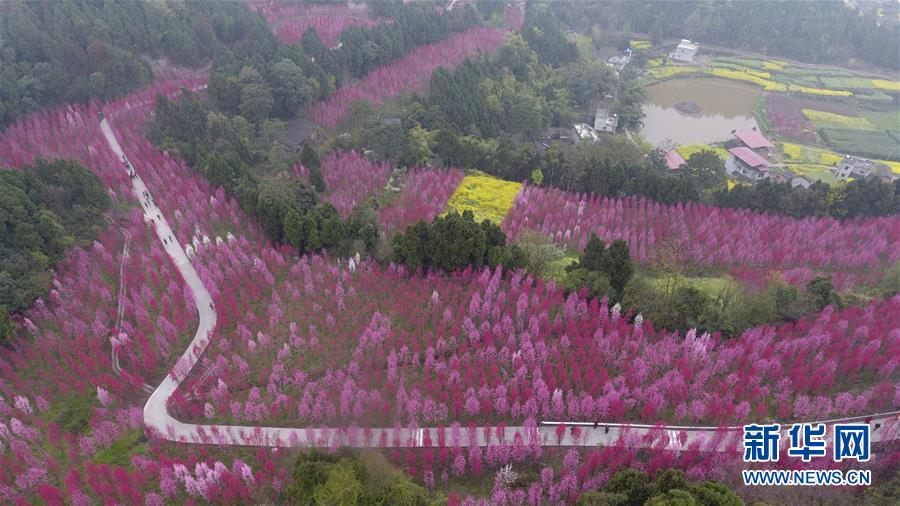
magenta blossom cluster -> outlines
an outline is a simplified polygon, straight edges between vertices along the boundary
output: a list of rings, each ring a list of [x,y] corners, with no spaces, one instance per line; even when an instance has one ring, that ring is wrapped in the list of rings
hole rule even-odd
[[[363,5],[351,7],[338,4],[321,4],[317,5],[289,2],[279,2],[270,0],[252,1],[250,6],[264,16],[278,37],[288,43],[299,43],[307,30],[313,28],[325,46],[334,47],[338,45],[341,34],[345,29],[354,26],[370,28],[379,24],[392,21],[388,18],[370,18],[367,8]]]
[[[489,27],[474,27],[439,42],[417,47],[405,56],[370,72],[357,83],[344,86],[334,93],[330,99],[314,106],[312,112],[317,121],[332,129],[343,120],[349,105],[356,100],[367,100],[376,105],[403,92],[421,91],[426,88],[433,71],[439,67],[454,67],[467,57],[479,51],[491,52],[503,43],[505,31]]]
[[[778,327],[763,326],[749,330],[736,340],[722,342],[717,336],[656,332],[651,323],[633,324],[604,302],[566,294],[559,287],[517,274],[502,276],[499,271],[468,272],[452,275],[410,275],[397,266],[384,269],[366,261],[350,269],[313,255],[293,264],[280,252],[239,241],[202,250],[198,259],[203,277],[216,280],[215,298],[224,315],[201,367],[196,367],[172,405],[180,416],[214,422],[299,425],[420,423],[521,421],[526,418],[731,424],[770,416],[782,419],[814,418],[879,410],[897,401],[900,298],[842,311],[827,310],[810,320]]]
[[[378,194],[384,190],[393,169],[390,163],[386,161],[375,162],[352,149],[350,152],[338,151],[332,152],[321,161],[321,168],[326,184],[325,200],[335,206],[341,216],[346,218],[357,205]],[[308,179],[308,169],[301,165],[294,166],[294,172],[300,176]]]
[[[463,173],[458,170],[436,170],[420,168],[415,168],[406,176],[400,193],[394,201],[382,210],[379,215],[379,221],[388,233],[395,231],[403,231],[410,225],[421,220],[431,221],[445,209],[447,203],[464,177]]]
[[[158,382],[172,365],[174,355],[182,352],[198,323],[191,296],[156,236],[137,210],[111,212],[112,224],[89,248],[73,248],[55,269],[48,296],[36,302],[20,321],[21,338],[11,347],[0,348],[0,503],[86,504],[141,504],[186,503],[201,490],[216,492],[208,498],[228,498],[232,502],[258,502],[284,480],[265,451],[254,464],[260,471],[247,471],[247,465],[235,460],[228,473],[215,472],[215,483],[205,469],[217,470],[206,450],[187,452],[178,447],[163,447],[152,438],[144,447],[144,455],[131,458],[131,468],[93,463],[94,455],[142,428],[143,384]],[[5,164],[16,167],[30,163],[37,157],[76,159],[98,175],[116,197],[118,206],[135,205],[129,175],[100,132],[98,112],[122,125],[120,134],[141,129],[157,92],[172,96],[182,87],[200,88],[203,79],[194,74],[173,72],[167,80],[108,105],[67,106],[22,118],[0,135],[0,148]],[[198,205],[207,206],[189,225],[213,227],[215,213],[222,211],[209,187],[187,184],[177,178],[158,182],[158,192],[175,213]],[[135,162],[137,171],[175,172],[189,183],[195,177],[182,165],[168,165],[164,159],[151,157],[152,167]],[[85,428],[65,429],[58,414],[71,406],[86,406]],[[167,480],[179,463],[195,471],[191,480]],[[125,148],[147,141],[134,133]],[[189,204],[181,192],[191,191]],[[139,121],[132,115],[143,110]],[[213,487],[193,487],[200,482]]]
[[[167,153],[160,151],[144,136],[146,115],[139,109],[116,114],[111,124],[120,144],[155,199],[155,203],[165,217],[175,233],[175,237],[190,253],[213,241],[225,241],[229,233],[233,235],[239,233],[247,234],[258,240],[262,235],[251,221],[241,210],[237,202],[227,196],[221,187],[213,188],[206,179],[192,171],[183,160],[174,158]],[[145,106],[152,109],[152,104]]]
[[[662,242],[673,244],[691,261],[703,265],[751,269],[764,272],[771,270],[791,273],[793,279],[804,279],[802,270],[836,274],[835,284],[842,288],[862,275],[877,278],[882,272],[900,259],[900,216],[839,221],[831,218],[812,218],[799,219],[744,210],[720,208],[695,203],[661,204],[639,196],[621,198],[568,192],[553,188],[525,186],[519,194],[503,225],[508,237],[513,238],[526,229],[534,229],[549,236],[560,245],[575,249],[583,249],[592,232],[607,241],[623,239],[628,242],[633,256],[641,262],[652,258],[656,245]]]

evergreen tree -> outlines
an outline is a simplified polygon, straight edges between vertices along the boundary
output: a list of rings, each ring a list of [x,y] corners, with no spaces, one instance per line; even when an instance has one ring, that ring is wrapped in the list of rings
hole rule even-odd
[[[14,330],[13,323],[9,320],[9,316],[6,307],[0,303],[0,345],[4,344],[7,340],[11,338]]]
[[[592,233],[581,255],[577,267],[589,270],[603,270],[606,265],[606,245],[596,234]]]
[[[302,148],[300,156],[300,163],[309,170],[309,178],[311,183],[318,193],[323,193],[326,189],[326,185],[323,174],[321,170],[321,163],[318,155],[316,151],[309,142],[305,142]]]
[[[619,239],[612,242],[606,255],[603,270],[609,278],[612,288],[615,289],[617,294],[621,295],[626,285],[633,275],[634,267],[631,259],[628,244],[623,240]]]

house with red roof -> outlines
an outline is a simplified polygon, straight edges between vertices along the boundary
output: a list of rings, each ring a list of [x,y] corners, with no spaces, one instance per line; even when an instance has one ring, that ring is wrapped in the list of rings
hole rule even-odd
[[[769,150],[775,146],[772,143],[760,133],[756,131],[738,131],[735,135],[740,143],[742,145],[752,150],[758,154],[764,156],[769,156]]]
[[[685,160],[676,150],[672,149],[666,154],[665,158],[666,164],[668,169],[673,171],[678,169],[687,162]]]
[[[725,163],[725,168],[730,177],[741,177],[752,180],[760,180],[769,176],[769,169],[771,164],[764,158],[748,147],[744,146],[728,149],[729,156]]]

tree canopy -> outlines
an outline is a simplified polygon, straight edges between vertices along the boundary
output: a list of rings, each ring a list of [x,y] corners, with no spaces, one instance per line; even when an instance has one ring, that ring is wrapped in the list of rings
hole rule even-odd
[[[51,279],[50,270],[70,246],[87,244],[94,236],[103,214],[110,205],[110,199],[101,181],[93,174],[75,162],[64,160],[49,162],[39,159],[34,165],[24,167],[20,170],[0,170],[0,341],[11,333],[8,315],[26,309],[37,298],[45,295]]]

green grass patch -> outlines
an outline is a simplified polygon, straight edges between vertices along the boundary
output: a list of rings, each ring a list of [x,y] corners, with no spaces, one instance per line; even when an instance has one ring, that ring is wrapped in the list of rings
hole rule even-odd
[[[853,75],[853,73],[848,71],[831,69],[808,68],[800,67],[790,67],[784,69],[782,72],[786,74],[793,75],[825,76],[835,77],[838,76],[846,76],[848,77]]]
[[[863,110],[859,113],[867,119],[879,129],[892,130],[900,129],[900,110],[886,111]],[[857,96],[857,98],[861,98],[861,96]]]
[[[826,87],[830,89],[853,90],[860,90],[877,89],[877,86],[869,79],[857,77],[822,77],[821,80]]]
[[[783,169],[798,176],[802,176],[812,181],[820,181],[828,185],[836,184],[838,180],[832,171],[828,166],[812,164],[789,164]]]
[[[728,157],[728,152],[725,148],[719,147],[715,147],[705,144],[695,144],[691,145],[679,146],[675,151],[686,160],[692,155],[705,150],[709,150],[715,152],[722,160],[726,160]]]
[[[95,396],[91,394],[80,394],[67,398],[58,400],[50,405],[47,414],[47,419],[57,425],[65,432],[78,435],[87,433],[89,428],[89,423],[95,406],[97,402]]]
[[[578,51],[579,59],[586,61],[591,60],[593,57],[595,48],[592,40],[590,37],[583,34],[576,34],[578,35],[568,37],[575,45]]]
[[[669,287],[673,289],[676,287],[690,287],[698,290],[708,296],[713,297],[717,295],[726,287],[734,281],[728,276],[718,276],[716,277],[681,277],[676,280],[675,287]],[[655,287],[662,292],[666,290],[666,285],[668,280],[664,277],[652,277],[652,281]]]
[[[742,67],[748,67],[757,70],[768,70],[765,66],[762,60],[740,58],[728,57],[719,57],[714,59],[713,65],[719,66],[719,65],[723,66],[728,65]]]
[[[560,283],[566,274],[565,268],[579,260],[578,255],[572,254],[568,254],[560,259],[550,262],[547,268],[546,277]]]
[[[881,91],[872,91],[865,93],[858,93],[854,95],[860,102],[867,105],[878,106],[890,105],[893,101],[893,98],[887,94]]]
[[[773,81],[785,84],[794,84],[807,87],[818,87],[819,85],[818,77],[807,75],[795,74],[791,75],[782,73],[778,73],[773,75],[772,79]]]
[[[135,429],[130,431],[115,441],[109,446],[100,450],[94,455],[93,462],[96,464],[103,464],[127,468],[131,468],[131,457],[134,455],[141,455],[144,451],[144,432],[140,429]]]
[[[823,139],[829,147],[838,152],[851,154],[859,156],[888,160],[900,161],[900,144],[884,131],[874,130],[843,129],[833,128],[821,128],[819,132]]]

